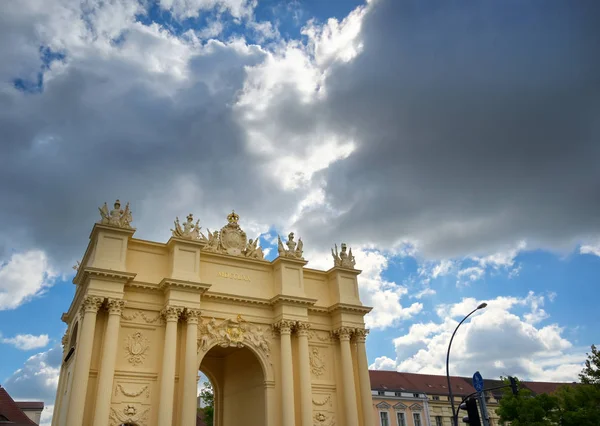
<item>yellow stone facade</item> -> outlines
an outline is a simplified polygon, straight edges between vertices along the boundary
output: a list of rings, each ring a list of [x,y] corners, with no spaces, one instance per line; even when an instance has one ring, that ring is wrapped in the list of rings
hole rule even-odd
[[[161,425],[192,426],[196,424],[197,383],[200,370],[212,381],[215,392],[215,426],[305,426],[322,425],[373,426],[373,410],[365,345],[366,333],[363,317],[371,309],[363,306],[359,298],[356,270],[351,252],[333,253],[332,268],[327,271],[308,269],[303,254],[303,242],[290,234],[285,244],[279,239],[277,259],[266,261],[255,240],[248,240],[238,223],[240,217],[232,212],[225,227],[206,236],[190,214],[183,225],[176,221],[172,237],[165,243],[135,239],[129,205],[122,211],[118,202],[111,211],[105,204],[100,210],[102,220],[92,228],[89,244],[73,281],[77,288],[73,301],[62,319],[69,326],[63,340],[64,351],[52,426]]]

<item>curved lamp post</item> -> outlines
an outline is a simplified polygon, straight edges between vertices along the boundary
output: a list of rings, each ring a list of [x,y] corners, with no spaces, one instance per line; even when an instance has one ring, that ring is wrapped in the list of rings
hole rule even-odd
[[[472,311],[461,320],[455,329],[451,337],[448,347],[447,351],[446,368],[447,382],[453,418],[453,425],[458,426],[458,420],[456,416],[454,404],[453,393],[452,393],[450,377],[449,372],[449,359],[452,342],[455,335],[457,331],[464,321],[472,315],[476,311],[487,307],[487,303],[481,303],[477,308]]]

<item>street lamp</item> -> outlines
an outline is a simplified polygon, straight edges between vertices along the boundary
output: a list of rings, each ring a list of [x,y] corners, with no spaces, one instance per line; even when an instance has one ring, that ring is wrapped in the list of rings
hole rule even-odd
[[[470,317],[476,311],[487,307],[487,303],[482,303],[478,306],[461,320],[455,329],[451,337],[447,350],[446,369],[447,380],[449,395],[453,417],[453,425],[458,426],[458,420],[456,416],[454,405],[453,395],[451,387],[451,384],[449,372],[449,359],[452,342],[455,335],[458,329],[466,319]]]

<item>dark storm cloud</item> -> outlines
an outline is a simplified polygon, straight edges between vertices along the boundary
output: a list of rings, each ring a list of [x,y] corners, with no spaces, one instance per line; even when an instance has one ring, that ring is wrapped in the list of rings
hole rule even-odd
[[[0,138],[2,146],[0,161],[0,195],[5,207],[0,213],[0,253],[40,246],[63,267],[81,254],[92,225],[99,218],[97,208],[106,200],[111,205],[115,198],[131,202],[139,237],[167,239],[175,215],[184,216],[191,211],[205,223],[220,227],[226,222],[225,216],[233,207],[246,216],[273,207],[275,184],[258,173],[260,164],[248,157],[244,131],[237,122],[231,107],[244,83],[244,67],[262,61],[265,53],[256,47],[236,48],[219,43],[211,43],[191,57],[187,64],[188,80],[178,80],[169,73],[154,73],[146,63],[139,63],[116,50],[71,56],[67,53],[66,64],[60,72],[48,72],[42,93],[22,93],[5,80],[0,87]],[[152,41],[144,40],[142,34],[133,49],[150,49]],[[126,39],[121,48],[129,48]]]
[[[568,2],[561,1],[431,2],[383,0],[375,3],[365,18],[360,36],[364,50],[352,62],[338,65],[327,74],[327,101],[318,112],[335,132],[358,141],[358,148],[348,159],[336,163],[323,172],[327,182],[327,201],[337,210],[347,211],[322,231],[329,218],[317,211],[301,220],[300,226],[316,238],[326,240],[337,234],[358,242],[394,243],[403,238],[418,240],[426,256],[443,257],[499,249],[525,238],[530,245],[562,249],[600,232],[600,4],[594,1]]]

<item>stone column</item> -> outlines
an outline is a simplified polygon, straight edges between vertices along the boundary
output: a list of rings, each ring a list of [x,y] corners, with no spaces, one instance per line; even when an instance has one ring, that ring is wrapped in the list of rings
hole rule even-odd
[[[187,322],[186,339],[183,385],[183,394],[182,405],[181,426],[195,426],[197,415],[197,389],[198,377],[197,350],[198,318],[200,314],[200,310],[190,309],[186,309],[186,318]]]
[[[64,359],[69,350],[68,343],[69,338],[67,330],[63,336],[61,342],[63,347],[63,351],[61,361],[61,368],[55,401],[55,413],[59,413],[64,393],[65,384],[66,368],[64,368]],[[58,422],[58,415],[52,417],[51,426],[55,426]]]
[[[355,337],[357,345],[358,366],[359,372],[359,384],[361,403],[363,415],[363,426],[373,426],[373,416],[372,399],[370,379],[369,375],[365,341],[369,331],[365,329],[355,329]]]
[[[109,422],[109,415],[117,350],[121,314],[125,301],[117,299],[108,299],[107,307],[109,312],[104,338],[101,362],[98,379],[98,384],[94,420],[93,426],[108,426]]]
[[[310,366],[309,351],[308,336],[310,327],[310,323],[300,322],[297,325],[297,331],[299,347],[299,356],[298,363],[299,367],[300,389],[301,415],[301,426],[313,426],[312,415],[312,392]]]
[[[158,425],[171,425],[173,417],[174,393],[174,385],[176,361],[177,327],[179,317],[182,311],[180,307],[168,306],[163,309],[162,314],[166,321],[161,376],[160,391],[160,395],[158,403]]]
[[[83,301],[81,309],[82,322],[80,336],[77,343],[73,382],[67,417],[67,426],[81,426],[83,422],[85,403],[87,391],[96,322],[97,312],[103,301],[103,298],[91,296],[86,296]]]
[[[294,322],[287,320],[283,320],[278,322],[275,326],[280,331],[281,361],[281,389],[282,397],[281,401],[282,405],[282,426],[295,426],[294,394],[293,371],[293,365],[291,341],[291,333]]]
[[[342,327],[336,331],[340,341],[343,385],[343,391],[346,419],[346,426],[359,426],[356,402],[356,388],[355,384],[352,358],[350,344],[350,340],[353,330],[352,328]]]

